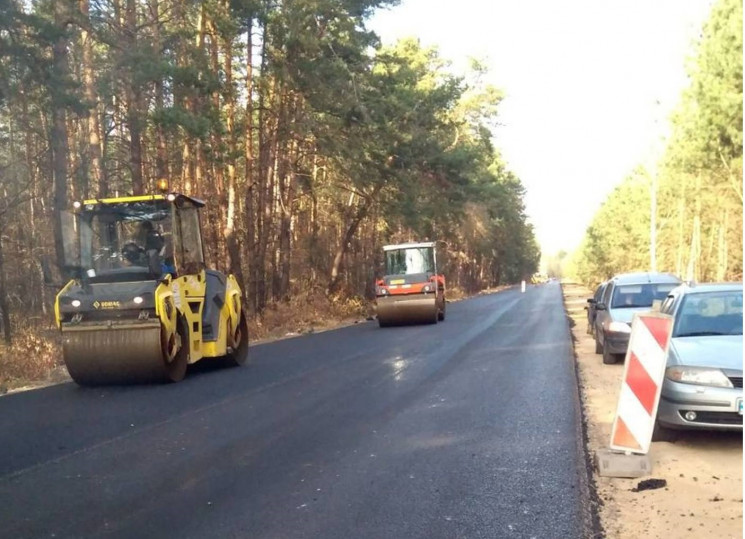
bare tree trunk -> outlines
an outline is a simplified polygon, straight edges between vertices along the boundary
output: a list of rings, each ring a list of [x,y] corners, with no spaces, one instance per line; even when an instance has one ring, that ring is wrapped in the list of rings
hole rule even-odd
[[[29,227],[28,250],[36,268],[40,268],[38,261],[39,232],[38,227],[41,223],[36,222],[36,205],[42,198],[39,192],[39,184],[37,170],[34,160],[35,149],[34,140],[31,129],[24,129],[24,159],[28,171],[30,198],[28,202]],[[33,272],[35,302],[39,304],[42,312],[46,317],[47,309],[45,298],[43,278],[40,272]],[[30,126],[32,121],[29,115],[27,93],[24,88],[23,92],[21,121],[23,125]]]
[[[698,281],[700,276],[701,238],[701,200],[700,195],[701,179],[699,175],[696,181],[695,199],[696,199],[695,213],[693,223],[693,227],[690,248],[689,261],[686,280],[691,281]]]
[[[678,204],[678,232],[677,239],[676,262],[676,275],[680,276],[683,272],[683,260],[685,248],[684,230],[685,218],[685,190],[683,186],[681,195]]]
[[[278,295],[280,299],[287,299],[290,294],[290,285],[292,253],[292,228],[294,216],[295,192],[295,167],[300,158],[300,146],[294,132],[295,126],[302,112],[302,104],[299,96],[291,94],[289,98],[291,102],[289,117],[285,122],[292,125],[286,134],[286,150],[283,159],[285,164],[284,169],[280,177],[281,184],[279,196],[280,210],[279,259],[279,270],[280,270]]]
[[[382,187],[379,185],[373,189],[372,193],[363,200],[359,204],[351,217],[347,222],[345,226],[345,231],[337,248],[332,267],[327,292],[329,294],[335,293],[338,289],[341,278],[341,268],[350,243],[354,236],[360,223],[367,215],[370,209],[371,205],[375,203],[376,197]]]
[[[288,105],[288,92],[282,87],[282,91],[278,92],[277,97],[279,103],[275,130],[274,145],[274,173],[271,184],[272,201],[270,205],[273,220],[275,215],[278,216],[278,234],[273,246],[271,264],[271,270],[272,298],[276,301],[280,300],[282,296],[281,289],[282,278],[281,274],[282,252],[286,234],[289,241],[289,221],[285,222],[285,213],[284,200],[287,180],[289,173],[289,139],[288,134],[291,117]]]
[[[4,339],[6,345],[10,346],[12,343],[12,331],[10,319],[11,314],[7,297],[6,278],[4,264],[2,233],[3,225],[0,221],[0,314],[2,315]]]
[[[705,280],[708,281],[713,278],[712,271],[714,246],[717,234],[717,230],[716,223],[712,223],[710,226],[706,256],[702,263],[702,270],[700,277]]]
[[[157,179],[167,179],[170,185],[172,180],[168,164],[166,136],[163,127],[160,123],[155,127],[156,143],[156,157],[155,166]],[[161,32],[161,16],[159,0],[150,0],[151,4],[151,11],[155,18],[153,26],[153,34],[155,49],[159,54],[163,54],[163,46]],[[158,110],[164,109],[164,86],[162,78],[158,78],[155,83],[155,105]]]
[[[274,223],[275,216],[278,212],[280,199],[279,197],[280,181],[281,181],[280,174],[284,172],[284,167],[286,163],[282,154],[280,143],[280,131],[282,124],[283,114],[281,110],[275,125],[272,150],[273,162],[270,169],[272,173],[268,181],[268,202],[265,213],[266,217],[265,221],[273,228],[265,227],[265,233],[264,242],[267,252],[271,252],[270,265],[271,272],[270,276],[271,294],[273,299],[278,299],[279,291],[278,256],[279,255],[276,240],[272,242],[272,249],[269,251],[270,236],[269,231],[276,231]]]
[[[362,211],[363,206],[360,206],[354,216],[347,223],[345,227],[345,231],[336,250],[331,272],[330,280],[328,285],[327,292],[331,294],[335,293],[338,289],[341,279],[341,268],[350,243],[354,236],[360,223],[364,217],[364,211]]]
[[[379,248],[378,225],[379,213],[377,204],[373,209],[371,219],[372,223],[371,230],[369,266],[366,272],[368,274],[365,283],[365,296],[369,299],[375,299],[375,281],[377,277],[377,273],[381,265],[381,255],[382,249]]]
[[[246,238],[248,243],[247,247],[249,275],[248,292],[247,296],[249,309],[254,313],[257,308],[257,282],[256,263],[253,258],[255,243],[255,221],[257,213],[254,209],[254,141],[253,134],[254,130],[253,117],[253,94],[254,90],[253,79],[253,40],[252,36],[254,24],[251,18],[247,25],[246,68],[246,86],[245,135],[245,172],[246,192],[245,205],[246,209],[245,216],[247,228]]]
[[[188,133],[182,130],[183,138],[180,142],[181,146],[180,156],[181,158],[177,164],[175,173],[178,180],[178,188],[188,195],[193,193],[192,182],[194,177],[191,144]],[[175,85],[173,92],[173,97],[174,103],[180,105],[184,110],[188,112],[192,111],[192,100],[182,85]],[[182,2],[176,1],[172,3],[173,17],[177,25],[185,27],[190,24],[184,10],[185,6]],[[187,47],[185,40],[181,39],[178,43],[177,48],[177,64],[180,69],[184,69],[188,66]],[[178,138],[173,145],[179,144]]]
[[[181,183],[186,194],[191,195],[194,191],[192,181],[194,176],[193,169],[193,161],[191,157],[190,146],[189,140],[185,137],[182,150],[182,172]]]
[[[109,134],[108,130],[103,130],[101,133],[101,147],[102,151],[101,170],[101,182],[99,188],[99,197],[108,196],[111,190],[111,178],[110,169],[108,165],[107,159],[109,144]],[[99,112],[99,125],[107,125],[107,115],[106,108],[102,105]]]
[[[310,227],[309,251],[307,260],[310,267],[310,281],[316,281],[318,268],[320,264],[318,233],[319,235],[318,210],[318,198],[316,191],[319,170],[317,154],[314,149],[313,158],[313,164],[309,188],[311,199]]]
[[[68,138],[71,142],[71,148],[68,148],[68,163],[69,189],[68,193],[71,200],[90,198],[88,190],[89,182],[87,172],[80,173],[87,165],[87,156],[84,151],[85,144],[81,137],[80,123],[73,118],[73,115],[67,115],[67,128]]]
[[[722,218],[719,223],[718,230],[717,261],[715,277],[716,281],[724,281],[726,277],[727,263],[727,249],[726,236],[728,216],[728,210],[725,210],[724,216]]]
[[[285,155],[284,159],[285,165],[280,177],[280,191],[279,195],[280,207],[280,220],[279,243],[278,249],[279,253],[279,277],[277,299],[284,300],[289,297],[290,289],[291,255],[291,236],[292,228],[294,189],[293,172],[290,171],[290,167],[288,163],[290,156]]]
[[[225,199],[224,172],[222,159],[223,155],[221,151],[223,146],[223,140],[219,129],[213,129],[211,136],[212,147],[211,160],[212,179],[209,183],[210,189],[213,189],[217,203],[213,205],[211,211],[213,218],[211,234],[218,264],[223,265],[227,259],[224,228],[226,220],[224,213],[227,201]],[[206,21],[206,27],[210,37],[209,51],[211,70],[216,76],[220,72],[218,32],[213,17],[208,17]],[[216,85],[211,96],[213,111],[220,111],[221,106],[220,91]]]
[[[292,218],[293,220],[292,207],[294,194],[292,174],[288,174],[286,181],[284,202],[281,211],[281,219],[279,245],[280,282],[279,289],[279,299],[288,299],[290,292],[291,258],[291,252]]]
[[[224,231],[224,236],[229,260],[228,265],[230,273],[234,274],[246,294],[241,261],[241,252],[236,232],[237,196],[237,184],[235,164],[234,160],[237,153],[237,141],[234,129],[235,115],[235,92],[233,86],[232,57],[232,36],[225,38],[224,49],[224,67],[227,90],[225,102],[226,120],[226,127],[228,143],[227,177],[228,175],[226,225]],[[227,0],[224,7],[226,13],[228,8]]]
[[[57,87],[52,93],[52,123],[50,133],[50,147],[52,151],[52,161],[54,202],[53,206],[54,216],[54,234],[57,265],[60,269],[65,266],[64,246],[62,232],[60,213],[67,208],[68,169],[67,163],[68,143],[65,103],[64,96],[62,95],[64,83],[69,77],[68,57],[67,53],[68,41],[64,32],[69,16],[67,0],[60,0],[54,3],[54,16],[55,24],[61,32],[53,47],[53,68]]]
[[[265,269],[268,238],[271,216],[271,199],[267,200],[269,178],[273,175],[271,149],[273,145],[272,137],[276,137],[276,131],[272,126],[271,118],[267,119],[265,107],[268,93],[270,97],[276,92],[276,80],[273,79],[269,91],[262,87],[259,94],[259,123],[258,127],[259,163],[257,191],[257,224],[256,228],[257,238],[257,244],[254,267],[256,287],[256,311],[262,312],[266,304],[266,294]],[[267,30],[265,26],[262,47],[261,71],[262,75],[266,73],[267,51]]]
[[[728,229],[729,225],[729,209],[726,209],[725,211],[723,227],[722,250],[722,275],[721,280],[726,280],[729,266],[729,254],[727,234]]]
[[[201,193],[203,186],[204,156],[203,146],[201,140],[197,138],[194,145],[194,171],[192,188],[194,192]],[[201,4],[198,26],[198,30],[196,38],[196,45],[199,51],[204,50],[206,26],[206,8],[204,3]],[[197,99],[193,99],[192,104],[193,108],[192,112],[200,111],[201,105]]]
[[[97,196],[106,196],[106,187],[102,182],[100,129],[98,111],[98,98],[95,86],[92,38],[89,29],[90,24],[89,11],[89,0],[79,0],[79,7],[83,22],[81,31],[82,60],[84,93],[88,108],[88,116],[86,121],[85,132],[87,140],[87,158],[89,169],[85,171],[89,176],[91,186],[96,186]]]
[[[134,195],[144,194],[144,187],[142,157],[142,114],[140,108],[141,90],[135,81],[136,77],[134,76],[135,66],[130,64],[129,76],[130,78],[126,85],[127,89],[127,120],[130,137],[130,164],[132,184],[132,191]],[[126,24],[125,33],[128,50],[133,52],[137,46],[136,34],[137,30],[137,0],[126,0]]]

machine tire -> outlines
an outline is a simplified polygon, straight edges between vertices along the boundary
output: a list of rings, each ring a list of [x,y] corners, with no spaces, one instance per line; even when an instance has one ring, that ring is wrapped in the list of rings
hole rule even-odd
[[[443,321],[445,320],[446,312],[446,301],[443,301],[442,311],[441,309],[438,313],[438,319],[439,321]]]
[[[378,317],[378,323],[380,328],[389,327],[390,325],[390,323],[382,320]]]
[[[247,320],[245,313],[241,312],[241,318],[236,331],[238,344],[237,348],[225,355],[225,360],[226,366],[235,367],[244,365],[248,362],[249,354],[249,336]]]
[[[614,364],[617,362],[618,356],[617,354],[613,354],[609,352],[607,348],[604,347],[602,352],[602,356],[603,364],[609,365]]]
[[[163,357],[165,380],[167,382],[179,382],[183,380],[186,374],[188,363],[190,340],[186,321],[180,316],[177,323],[177,331],[181,339],[181,345],[174,358],[169,364]]]

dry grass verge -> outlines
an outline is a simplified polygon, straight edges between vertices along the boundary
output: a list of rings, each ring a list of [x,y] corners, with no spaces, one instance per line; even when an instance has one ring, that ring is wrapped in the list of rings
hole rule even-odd
[[[26,322],[25,324],[15,327],[11,347],[0,343],[0,394],[31,385],[35,387],[52,383],[59,378],[60,370],[66,376],[61,354],[61,342],[56,327],[37,322],[37,324]]]
[[[270,304],[260,316],[252,317],[249,322],[249,332],[251,336],[252,342],[263,342],[285,337],[311,333],[361,321],[374,315],[374,309],[370,302],[358,297],[347,298],[337,297],[327,297],[322,291],[294,295],[288,301]]]

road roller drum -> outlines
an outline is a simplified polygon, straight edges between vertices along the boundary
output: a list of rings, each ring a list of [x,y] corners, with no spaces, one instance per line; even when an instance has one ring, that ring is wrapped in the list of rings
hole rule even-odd
[[[390,296],[377,299],[377,317],[380,325],[385,326],[405,324],[426,323],[436,323],[438,319],[438,307],[435,294],[432,294],[428,297],[416,297],[408,296],[396,297]]]
[[[179,367],[179,358],[173,357],[170,362],[165,358],[160,321],[155,320],[142,323],[115,323],[98,326],[74,326],[65,328],[62,333],[63,353],[64,360],[71,377],[80,384],[87,385],[153,382],[162,381],[178,381],[185,374],[186,363],[182,361],[183,373]]]

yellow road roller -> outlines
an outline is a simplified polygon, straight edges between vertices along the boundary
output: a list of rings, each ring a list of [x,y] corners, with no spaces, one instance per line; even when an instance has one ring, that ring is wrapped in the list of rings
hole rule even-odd
[[[445,289],[445,276],[438,273],[435,242],[419,242],[384,246],[385,262],[385,276],[376,282],[376,301],[377,317],[380,327],[408,323],[436,323],[445,319],[446,304]]]
[[[248,329],[239,286],[234,277],[206,268],[199,214],[205,202],[182,194],[171,193],[89,200],[74,203],[74,210],[62,215],[66,264],[73,277],[58,293],[55,303],[55,318],[62,335],[64,361],[73,380],[81,385],[181,381],[186,373],[187,365],[208,358],[230,365],[244,365],[248,359]]]

